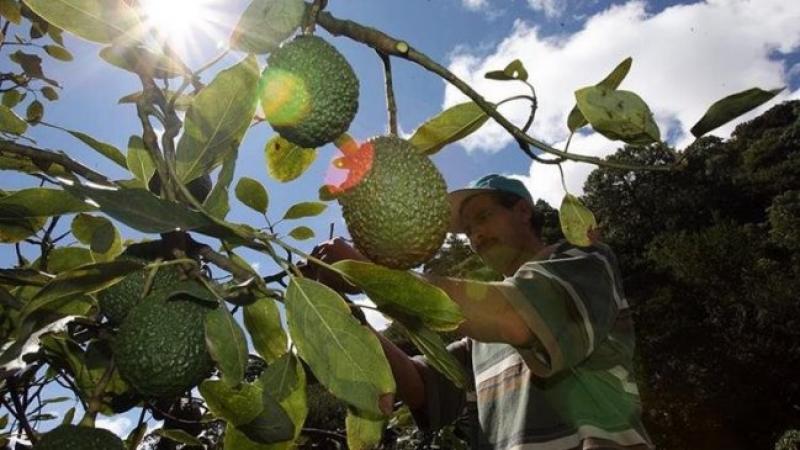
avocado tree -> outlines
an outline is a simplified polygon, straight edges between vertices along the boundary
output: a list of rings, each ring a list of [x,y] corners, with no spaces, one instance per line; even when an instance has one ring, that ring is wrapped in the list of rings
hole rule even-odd
[[[444,241],[448,214],[441,175],[428,157],[494,119],[516,139],[522,152],[543,165],[575,160],[621,170],[680,171],[683,163],[636,165],[586,156],[577,149],[557,149],[528,134],[538,106],[535,90],[519,60],[487,73],[486,78],[529,85],[531,93],[491,104],[448,70],[405,41],[325,11],[325,0],[253,0],[239,19],[222,54],[239,54],[239,62],[208,76],[221,55],[196,68],[184,63],[144,18],[136,0],[0,0],[3,44],[13,41],[26,49],[10,54],[15,69],[0,74],[3,103],[0,107],[0,169],[28,174],[40,186],[0,192],[0,238],[5,252],[17,255],[17,265],[0,269],[0,396],[4,409],[0,444],[23,442],[38,448],[137,448],[145,438],[148,415],[165,422],[154,434],[182,445],[261,449],[288,448],[309,438],[303,427],[309,408],[305,386],[315,381],[347,405],[346,444],[355,449],[376,447],[394,406],[395,383],[377,338],[350,313],[354,307],[338,292],[305,276],[311,263],[332,270],[363,290],[438,370],[459,386],[465,383],[464,370],[448,354],[438,333],[455,330],[463,319],[457,306],[441,290],[404,271],[428,261]],[[62,40],[62,31],[97,44],[101,59],[139,78],[141,90],[120,100],[134,105],[141,131],[130,138],[126,153],[80,131],[61,128],[127,172],[125,179],[113,179],[66,151],[43,149],[25,136],[31,126],[59,126],[43,122],[44,100],[57,101],[59,82],[42,73],[41,57],[72,59]],[[265,145],[270,176],[288,185],[308,168],[320,146],[333,142],[343,155],[333,163],[347,174],[340,181],[320,186],[319,197],[291,206],[282,219],[295,220],[319,215],[330,201],[340,201],[355,245],[377,263],[345,261],[329,266],[298,248],[290,241],[314,238],[311,228],[301,225],[282,235],[271,221],[264,229],[227,220],[231,190],[240,202],[266,216],[269,196],[261,183],[248,177],[233,181],[240,143],[250,128],[267,124],[276,132]],[[567,126],[573,133],[587,125],[609,139],[642,146],[659,143],[662,137],[647,105],[636,93],[618,89],[632,65],[629,57],[597,84],[578,89]],[[346,133],[358,107],[358,77],[336,48],[314,33],[320,28],[374,49],[384,63],[389,135],[361,143]],[[471,99],[422,123],[408,140],[398,137],[391,59],[405,59],[452,84]],[[691,131],[697,138],[772,98],[777,92],[752,88],[717,101]],[[567,192],[558,214],[565,238],[585,246],[596,219],[578,199]],[[138,425],[129,436],[115,436],[94,428],[98,414],[111,415],[140,410]],[[53,432],[51,404],[65,399],[41,396],[48,386],[62,385],[81,406],[67,413]],[[530,102],[530,120],[520,129],[497,111],[500,104],[513,101]],[[280,272],[261,277],[241,254],[253,250],[272,260]],[[123,236],[128,229],[150,237],[135,243]],[[36,260],[25,259],[22,247],[39,249]],[[27,39],[12,31],[19,26],[30,26]],[[285,309],[286,323],[281,322],[279,304]],[[55,234],[69,220],[67,232]]]

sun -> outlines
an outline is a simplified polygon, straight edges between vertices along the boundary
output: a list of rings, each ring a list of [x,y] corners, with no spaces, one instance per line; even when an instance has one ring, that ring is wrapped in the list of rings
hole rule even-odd
[[[148,28],[157,30],[171,45],[183,50],[199,37],[210,38],[216,38],[219,33],[214,24],[220,13],[219,9],[221,0],[139,0],[139,4]]]

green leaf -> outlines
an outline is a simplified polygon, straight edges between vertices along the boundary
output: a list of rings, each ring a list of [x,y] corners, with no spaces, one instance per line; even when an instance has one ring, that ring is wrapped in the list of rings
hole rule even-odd
[[[102,155],[124,168],[127,169],[127,165],[126,158],[120,150],[109,144],[99,141],[92,137],[84,133],[73,130],[64,130]]]
[[[315,234],[312,229],[306,226],[299,226],[290,231],[289,235],[293,238],[297,240],[307,240],[313,238]]]
[[[27,130],[28,124],[18,116],[8,107],[4,105],[0,105],[0,132],[7,132],[13,134],[21,135]]]
[[[205,327],[206,344],[210,354],[222,373],[222,381],[231,387],[239,385],[243,380],[248,358],[247,345],[244,333],[227,308],[222,305],[205,316]]]
[[[110,251],[117,235],[116,229],[110,221],[108,221],[96,229],[92,235],[90,246],[91,251],[93,252],[102,254]]]
[[[135,46],[126,46],[114,45],[102,49],[99,54],[101,58],[110,64],[130,72],[161,79],[178,77],[191,72],[190,70],[177,61],[162,54],[155,53],[143,47]]]
[[[305,3],[301,0],[253,0],[241,16],[230,39],[231,48],[245,52],[259,54],[269,53],[277,49],[280,43],[288,38],[301,24],[305,10]]]
[[[248,128],[255,112],[258,95],[259,68],[255,56],[251,55],[235,66],[219,73],[209,85],[202,89],[193,102],[187,113],[184,133],[178,144],[176,167],[178,176],[182,182],[188,182],[212,170],[222,162],[227,154],[236,151]]]
[[[75,407],[71,407],[65,414],[63,418],[61,423],[64,424],[71,424],[74,418],[75,412],[76,411]]]
[[[263,393],[261,384],[242,383],[238,386],[233,387],[219,380],[205,380],[199,385],[199,390],[206,402],[208,407],[214,415],[234,425],[242,425],[250,422],[258,416],[263,409],[262,399]]]
[[[279,403],[267,393],[262,394],[263,409],[259,415],[249,423],[237,426],[237,430],[241,432],[250,440],[257,443],[266,444],[275,443],[292,439],[295,433],[293,421]]]
[[[753,88],[725,97],[712,104],[704,115],[691,129],[691,133],[697,138],[722,125],[750,111],[772,99],[779,93],[785,89],[783,88],[775,89],[766,91],[759,88]]]
[[[138,180],[142,182],[142,186],[147,188],[149,182],[156,170],[156,165],[140,136],[133,135],[129,139],[128,144],[128,148],[126,156],[126,164],[128,169],[134,176]]]
[[[458,306],[444,291],[407,271],[395,270],[371,263],[351,260],[343,260],[332,265],[346,276],[352,282],[362,288],[367,295],[382,311],[392,316],[417,318],[433,329],[441,331],[455,330],[464,319]]]
[[[71,53],[65,48],[60,46],[54,45],[45,45],[44,50],[51,56],[56,59],[63,61],[72,61],[73,57]]]
[[[224,219],[228,213],[230,209],[228,197],[229,197],[229,188],[233,178],[238,152],[231,152],[224,160],[221,170],[211,192],[204,202],[203,205],[207,213],[219,219]]]
[[[44,113],[44,107],[42,103],[37,100],[33,100],[28,106],[26,110],[26,120],[30,123],[40,122],[43,117]]]
[[[279,311],[275,301],[270,298],[263,297],[250,304],[243,307],[244,324],[252,340],[255,349],[265,360],[269,365],[287,352],[288,342],[286,334],[281,324]]]
[[[435,369],[446,377],[458,387],[464,389],[467,387],[467,375],[462,365],[451,353],[447,351],[446,345],[440,335],[419,323],[410,322],[406,323],[398,322],[393,323],[425,356],[428,363]]]
[[[620,140],[633,145],[646,145],[660,141],[660,133],[657,125],[647,104],[637,95],[631,91],[614,90],[604,86],[593,86],[577,90],[575,94],[580,111],[592,126],[595,131],[612,140]]]
[[[632,58],[628,57],[616,66],[614,70],[601,81],[596,86],[603,86],[613,90],[617,89],[628,73],[632,64]],[[568,127],[571,132],[573,132],[589,123],[583,115],[576,104],[572,109],[568,117]]]
[[[248,177],[244,177],[239,180],[235,189],[235,192],[237,199],[247,206],[256,211],[265,214],[268,206],[268,195],[266,190],[261,183],[254,179]]]
[[[185,444],[190,447],[194,447],[205,448],[202,442],[196,437],[181,429],[157,429],[154,433],[164,438],[180,443]]]
[[[592,243],[587,233],[598,226],[595,218],[591,211],[587,208],[575,197],[568,192],[563,199],[559,211],[559,218],[562,231],[566,239],[575,246],[588,246]]]
[[[336,292],[317,282],[302,278],[292,278],[286,293],[285,305],[290,333],[301,357],[308,363],[318,380],[338,398],[359,409],[375,415],[383,414],[380,405],[384,396],[392,394],[396,387],[388,364],[377,338],[351,315],[349,307]]]
[[[2,97],[2,105],[8,108],[13,108],[23,100],[25,96],[25,94],[17,90],[9,90],[4,93]],[[2,111],[1,107],[0,111]]]
[[[381,441],[386,420],[382,418],[375,418],[365,414],[360,413],[349,407],[347,413],[345,422],[346,426],[348,448],[351,450],[368,450],[377,448]]]
[[[316,216],[322,213],[327,208],[326,204],[319,202],[301,202],[290,207],[284,215],[283,219],[285,220]]]
[[[41,89],[41,91],[44,97],[50,101],[54,101],[58,99],[59,95],[57,91],[53,88],[49,86],[46,86]]]
[[[314,161],[317,155],[316,149],[302,148],[280,136],[276,135],[268,141],[265,150],[265,156],[267,163],[268,174],[275,179],[281,182],[287,182],[296,179],[306,171]]]
[[[69,191],[87,198],[95,202],[105,214],[135,229],[145,233],[161,233],[178,230],[191,230],[212,225],[210,221],[200,213],[189,209],[182,204],[161,199],[145,189],[102,189],[79,185],[64,187]]]
[[[174,106],[176,111],[184,111],[188,109],[194,99],[193,95],[181,94],[174,101]],[[124,96],[118,100],[118,104],[135,104],[139,102],[145,94],[141,91],[140,91]],[[176,94],[176,92],[167,90],[163,92],[168,102],[171,101]]]
[[[92,210],[94,208],[69,193],[62,190],[43,188],[31,188],[18,191],[4,196],[0,195],[0,242],[12,243],[17,242],[37,232],[46,222],[47,217]]]
[[[26,304],[21,313],[21,320],[38,310],[44,308],[60,299],[78,294],[89,294],[106,288],[118,282],[128,274],[142,268],[143,264],[139,262],[128,260],[117,260],[113,261],[97,263],[80,266],[74,269],[60,273],[39,291],[30,302]]]
[[[20,25],[22,17],[21,14],[20,4],[13,0],[0,0],[0,16],[4,17],[9,21],[15,24]],[[1,430],[4,427],[0,427]]]
[[[297,358],[292,353],[286,353],[278,360],[268,366],[259,379],[265,393],[279,401],[281,406],[291,419],[294,425],[294,440],[298,437],[306,418],[308,411],[306,392],[306,380],[305,371]],[[282,450],[292,448],[290,441],[269,448],[269,450]]]
[[[109,43],[130,30],[139,23],[135,11],[124,2],[114,2],[110,3],[104,0],[24,0],[25,4],[38,15],[48,22],[76,35],[88,40],[101,43]]]
[[[436,153],[446,145],[457,141],[476,131],[488,120],[489,116],[475,102],[465,102],[449,108],[425,123],[416,130],[410,141],[415,146],[423,153],[429,155]]]
[[[77,215],[76,215],[71,224],[71,231],[76,239],[83,244],[90,245],[95,231],[103,227],[111,222],[106,218],[101,216],[94,216],[82,213]]]
[[[489,79],[499,80],[503,81],[508,80],[517,80],[526,81],[528,77],[528,73],[519,59],[516,59],[509,64],[501,71],[491,71],[486,73],[485,77]]]
[[[48,255],[46,261],[46,267],[43,267],[41,258],[39,258],[31,264],[31,267],[52,274],[56,274],[77,268],[77,267],[97,262],[93,257],[92,253],[88,248],[74,247],[60,247],[52,250]]]
[[[82,243],[90,246],[91,250],[95,253],[94,257],[100,260],[109,260],[122,252],[123,243],[120,233],[107,218],[100,216],[94,216],[86,214],[77,214],[71,225],[71,230],[74,236]]]

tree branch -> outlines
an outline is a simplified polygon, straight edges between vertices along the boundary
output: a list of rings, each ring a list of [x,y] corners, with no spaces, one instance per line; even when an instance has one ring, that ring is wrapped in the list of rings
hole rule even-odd
[[[0,156],[11,155],[23,156],[29,158],[36,163],[36,161],[43,161],[60,165],[70,172],[79,175],[88,180],[96,183],[108,185],[112,183],[107,177],[71,159],[61,151],[57,152],[37,148],[21,144],[8,140],[0,139]]]
[[[420,66],[444,79],[463,93],[482,108],[486,113],[505,129],[519,142],[524,142],[540,150],[572,161],[588,163],[598,166],[630,170],[643,170],[666,171],[674,170],[676,166],[639,166],[626,164],[585,155],[564,152],[553,147],[528,135],[497,111],[494,105],[486,100],[466,83],[451,72],[424,54],[409,46],[406,42],[398,40],[376,29],[364,26],[353,21],[339,19],[327,12],[320,12],[317,18],[317,22],[330,33],[336,36],[345,36],[369,46],[382,53],[399,57],[412,62]]]
[[[393,86],[391,63],[390,56],[379,51],[377,52],[383,63],[384,68],[386,91],[386,96],[390,133],[395,136],[398,134],[397,109]]]

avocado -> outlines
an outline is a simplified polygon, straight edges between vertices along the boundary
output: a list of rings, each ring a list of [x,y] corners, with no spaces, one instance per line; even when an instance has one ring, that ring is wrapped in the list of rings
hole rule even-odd
[[[299,36],[270,55],[267,67],[262,74],[260,94],[262,108],[267,120],[276,132],[289,141],[303,148],[314,148],[333,141],[348,129],[358,109],[359,82],[351,66],[335,48],[320,37],[312,36]]]
[[[372,138],[354,153],[344,157],[344,166],[348,168],[348,161],[355,161],[356,167],[350,166],[350,175],[344,184],[343,192],[336,197],[341,205],[346,224],[357,248],[372,261],[391,268],[406,269],[414,267],[430,259],[441,246],[446,234],[449,220],[449,208],[446,185],[442,175],[428,157],[419,152],[409,141],[393,136]]]
[[[70,425],[61,425],[53,429],[42,435],[37,443],[33,446],[33,450],[125,450],[124,442],[117,436],[111,432],[105,429]]]

